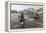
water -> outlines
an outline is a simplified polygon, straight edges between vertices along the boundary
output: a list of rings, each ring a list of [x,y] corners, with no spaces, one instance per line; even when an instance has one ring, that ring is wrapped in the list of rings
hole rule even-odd
[[[41,20],[37,20],[33,18],[33,16],[30,17],[26,15],[24,15],[24,20],[25,18],[24,22],[19,22],[18,15],[14,14],[12,14],[11,17],[11,28],[14,29],[19,29],[23,28],[24,25],[24,28],[41,28],[43,24],[42,25]],[[41,17],[40,19],[42,19]]]

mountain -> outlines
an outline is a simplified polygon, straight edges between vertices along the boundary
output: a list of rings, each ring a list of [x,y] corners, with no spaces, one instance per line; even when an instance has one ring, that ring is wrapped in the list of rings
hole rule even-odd
[[[11,10],[11,13],[17,13],[17,10]]]

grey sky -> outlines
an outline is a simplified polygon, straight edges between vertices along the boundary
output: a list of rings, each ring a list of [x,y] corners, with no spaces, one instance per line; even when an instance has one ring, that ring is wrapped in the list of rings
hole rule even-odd
[[[42,6],[38,6],[26,5],[11,5],[11,10],[14,10],[21,11],[21,10],[30,8],[37,9],[42,8]]]

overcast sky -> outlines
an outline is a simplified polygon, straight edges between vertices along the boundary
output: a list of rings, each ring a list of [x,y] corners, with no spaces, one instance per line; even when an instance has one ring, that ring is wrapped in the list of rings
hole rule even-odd
[[[26,5],[11,5],[11,10],[15,10],[19,11],[30,8],[37,9],[42,8],[42,6],[38,6]]]

